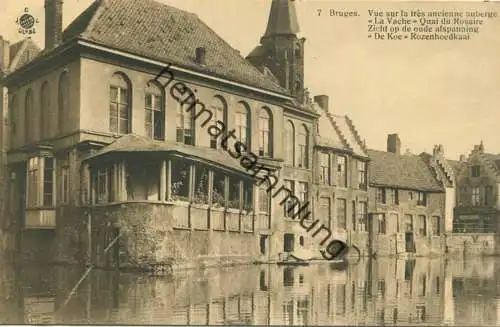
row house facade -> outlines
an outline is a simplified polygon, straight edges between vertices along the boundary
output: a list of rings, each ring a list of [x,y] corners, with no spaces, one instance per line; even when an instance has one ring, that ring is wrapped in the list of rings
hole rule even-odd
[[[329,237],[344,240],[361,249],[366,247],[368,160],[365,147],[351,121],[346,117],[330,115],[319,96],[313,104],[304,88],[304,40],[297,37],[298,25],[293,1],[273,0],[268,26],[259,46],[245,59],[219,37],[195,15],[149,0],[96,0],[62,32],[62,0],[46,1],[46,42],[44,51],[35,51],[29,39],[20,46],[3,46],[4,58],[11,58],[16,50],[24,60],[16,59],[16,65],[3,65],[2,85],[8,90],[8,108],[2,108],[9,121],[2,133],[8,183],[8,214],[22,229],[22,246],[25,257],[70,262],[86,260],[98,265],[139,265],[151,263],[181,263],[202,259],[206,265],[221,261],[276,261],[281,253],[309,247],[319,257],[318,239],[282,206],[283,198],[272,196],[268,184],[259,185],[243,164],[243,158],[255,157],[263,168],[260,174],[270,171],[303,202],[310,202],[310,223],[321,216]],[[231,138],[217,137],[209,126],[222,126]],[[186,94],[197,100],[194,111],[188,109]],[[291,16],[277,25],[276,17],[283,14]],[[237,140],[246,148],[235,146]],[[136,29],[135,22],[145,28]]]
[[[317,110],[320,114],[318,121],[318,129],[315,135],[315,149],[314,184],[317,204],[317,218],[322,220],[334,234],[336,238],[345,241],[353,249],[352,253],[358,253],[363,256],[369,256],[368,217],[368,168],[370,164],[366,146],[349,117],[336,114],[330,106],[328,96],[321,95],[314,98]]]
[[[426,154],[419,155],[405,154],[400,153],[401,142],[397,134],[389,134],[387,140],[387,152],[373,150],[369,150],[371,162],[370,169],[370,195],[372,199],[370,210],[372,220],[371,247],[374,255],[380,256],[391,255],[416,256],[439,255],[445,251],[445,235],[448,221],[451,217],[447,215],[445,202],[447,198],[446,187],[438,178]]]
[[[464,255],[489,254],[498,254],[498,228],[500,220],[500,155],[485,152],[483,142],[475,145],[469,156],[461,156],[460,161],[455,162],[456,168],[456,205],[454,209],[453,226],[453,245],[449,248]]]

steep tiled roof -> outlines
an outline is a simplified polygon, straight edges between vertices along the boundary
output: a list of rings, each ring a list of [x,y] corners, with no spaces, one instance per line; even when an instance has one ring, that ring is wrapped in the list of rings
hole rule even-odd
[[[77,37],[112,48],[205,73],[248,85],[288,95],[288,92],[262,73],[243,57],[194,14],[151,0],[98,0],[69,25],[63,36],[65,41]],[[195,60],[195,53],[197,47],[204,47],[206,51],[206,65],[199,65]]]
[[[15,43],[10,46],[10,61],[9,59],[10,65],[9,70],[14,71],[30,62],[38,56],[41,50],[31,38],[27,38]]]
[[[414,155],[398,155],[393,153],[374,150],[367,150],[371,160],[369,167],[370,184],[375,185],[427,191],[441,191],[443,189],[432,173],[430,169],[421,157]]]
[[[241,164],[239,160],[232,158],[228,153],[221,149],[216,150],[209,148],[190,146],[177,143],[161,141],[157,141],[141,136],[134,134],[127,134],[118,139],[84,160],[92,160],[99,157],[113,153],[124,152],[132,153],[135,152],[170,152],[182,154],[192,159],[200,159],[208,163],[219,166],[223,166],[247,175],[251,176]]]

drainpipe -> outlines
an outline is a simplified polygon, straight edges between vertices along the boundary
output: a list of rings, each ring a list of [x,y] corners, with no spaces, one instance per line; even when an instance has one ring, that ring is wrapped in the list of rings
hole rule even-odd
[[[91,266],[92,256],[92,232],[91,219],[91,215],[90,211],[86,211],[87,219],[87,232],[88,240],[87,259],[87,267],[89,267]]]

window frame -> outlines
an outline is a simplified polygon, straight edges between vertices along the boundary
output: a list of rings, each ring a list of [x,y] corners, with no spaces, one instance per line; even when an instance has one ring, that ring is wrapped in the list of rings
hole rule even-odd
[[[295,166],[295,152],[296,154],[295,148],[296,144],[295,139],[295,126],[291,120],[287,119],[285,123],[285,158],[285,162],[286,164],[291,166]]]
[[[347,157],[343,155],[337,155],[336,158],[336,183],[338,187],[346,188],[348,187],[347,168]]]
[[[186,110],[186,107],[189,108],[190,104],[184,103],[178,103],[176,110],[176,142],[182,144],[194,146],[195,144],[195,125],[194,110]]]
[[[471,202],[472,206],[480,206],[481,204],[481,200],[480,187],[472,187],[471,198]]]
[[[123,135],[131,133],[132,128],[131,127],[132,113],[131,109],[132,105],[132,94],[133,90],[129,79],[124,73],[113,73],[109,87],[108,101],[109,105],[109,131],[114,134]],[[114,89],[116,91],[114,99],[112,96]]]
[[[297,167],[305,169],[309,169],[309,132],[308,128],[304,125],[302,124],[298,134],[298,138],[297,145],[299,152],[298,156]]]
[[[145,119],[144,121],[145,125],[145,130],[148,137],[154,139],[152,140],[164,141],[166,133],[165,110],[165,98],[164,93],[155,81],[150,81],[146,84],[144,97],[145,97],[144,109]],[[148,107],[148,97],[150,105]],[[157,129],[159,130],[157,135]]]
[[[259,112],[259,156],[272,157],[273,153],[272,148],[272,117],[271,113],[269,109],[265,107],[262,107]]]
[[[221,128],[217,122],[219,121],[223,123],[225,128],[227,125],[227,117],[226,119],[227,111],[227,105],[224,99],[220,96],[214,96],[212,100],[210,108],[211,108],[212,118],[212,124]],[[211,135],[210,138],[210,148],[215,149],[219,148],[217,141],[219,137]]]
[[[319,180],[320,184],[327,185],[331,185],[331,156],[329,152],[320,151],[318,154],[319,158]]]
[[[336,201],[336,212],[337,228],[342,230],[346,230],[347,228],[347,199],[343,198],[337,198]],[[343,213],[340,217],[339,213]],[[339,204],[343,204],[342,206]]]

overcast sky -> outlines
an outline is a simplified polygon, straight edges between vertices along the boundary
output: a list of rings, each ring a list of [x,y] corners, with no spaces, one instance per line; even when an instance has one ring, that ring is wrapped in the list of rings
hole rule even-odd
[[[403,150],[408,148],[414,153],[432,150],[434,144],[443,144],[447,155],[452,159],[457,159],[460,154],[468,154],[474,145],[483,140],[487,152],[500,153],[500,22],[500,18],[490,19],[470,41],[390,41],[372,40],[367,37],[367,9],[414,9],[447,8],[480,9],[500,12],[500,2],[380,2],[376,1],[354,2],[296,0],[301,36],[306,38],[306,85],[313,95],[326,94],[330,96],[331,110],[337,114],[346,114],[351,118],[370,148],[385,150],[387,133],[396,133],[400,135]],[[258,44],[267,23],[271,0],[161,0],[160,1],[195,13],[230,44],[245,56]],[[39,20],[37,34],[32,38],[43,48],[44,12],[44,0],[2,0],[2,10],[0,14],[0,35],[14,42],[23,38],[17,32],[15,20],[26,6]],[[93,0],[64,0],[64,28],[90,4]],[[361,17],[354,18],[330,17],[327,13],[331,9],[357,10]],[[323,12],[318,17],[318,8]]]

